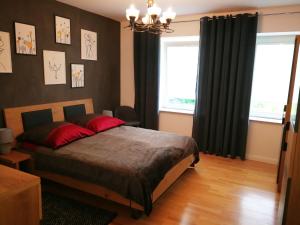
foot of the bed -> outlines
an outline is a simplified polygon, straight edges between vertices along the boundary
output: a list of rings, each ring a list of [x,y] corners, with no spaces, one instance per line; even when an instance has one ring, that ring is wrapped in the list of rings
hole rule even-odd
[[[138,219],[142,217],[144,213],[143,211],[135,209],[131,209],[131,216],[132,218],[137,220]]]

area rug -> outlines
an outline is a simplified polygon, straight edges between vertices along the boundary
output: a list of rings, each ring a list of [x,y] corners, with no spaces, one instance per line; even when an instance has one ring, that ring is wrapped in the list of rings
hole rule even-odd
[[[46,192],[42,194],[43,210],[43,218],[40,225],[107,225],[112,222],[112,220],[116,217],[116,213],[84,204],[77,201],[72,200],[68,198],[58,196],[51,193]]]

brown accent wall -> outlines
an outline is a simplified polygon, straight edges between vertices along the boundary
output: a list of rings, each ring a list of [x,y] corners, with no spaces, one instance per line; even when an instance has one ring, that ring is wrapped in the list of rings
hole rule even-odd
[[[0,109],[11,107],[52,102],[78,99],[92,97],[94,102],[95,111],[99,112],[103,109],[112,109],[120,104],[120,23],[116,21],[70,6],[51,0],[1,0],[0,7],[0,31],[5,31],[10,33],[13,68],[13,74],[0,74]],[[66,55],[66,68],[67,84],[63,85],[44,85],[43,54],[43,50],[65,51]],[[14,21],[35,25],[36,27],[37,56],[19,55],[16,54],[15,46]],[[98,36],[98,61],[93,61],[81,60],[80,37],[80,29],[84,29],[97,32]],[[54,16],[57,15],[71,19],[71,45],[55,44],[55,29]],[[70,63],[80,63],[85,65],[85,88],[71,88]],[[0,112],[0,128],[2,122]]]

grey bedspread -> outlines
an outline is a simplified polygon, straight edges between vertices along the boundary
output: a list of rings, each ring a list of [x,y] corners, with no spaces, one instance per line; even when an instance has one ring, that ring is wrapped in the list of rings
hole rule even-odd
[[[193,153],[195,157],[194,163],[199,162],[199,152],[196,143],[192,138],[169,133],[138,128],[122,126],[100,133],[91,137],[85,138],[72,143],[57,150],[53,150],[45,147],[38,147],[33,155],[34,156],[36,169],[46,171],[53,172],[102,185],[144,206],[145,213],[149,215],[152,209],[152,193],[167,172],[177,163]]]

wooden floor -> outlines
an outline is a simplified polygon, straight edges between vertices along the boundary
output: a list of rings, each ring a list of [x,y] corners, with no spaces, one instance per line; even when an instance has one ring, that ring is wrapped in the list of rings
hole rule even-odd
[[[195,169],[190,169],[183,174],[179,179],[158,201],[154,206],[153,212],[149,217],[144,216],[138,220],[131,219],[129,209],[120,205],[93,197],[85,198],[85,201],[103,208],[118,212],[118,217],[113,221],[112,225],[275,225],[277,212],[278,196],[276,193],[276,167],[271,165],[252,161],[242,161],[238,159],[233,160],[225,158],[207,155],[201,155],[201,160]],[[82,196],[76,196],[82,200]]]
[[[151,224],[160,225],[231,225],[271,225],[276,224],[276,219],[278,199],[275,182],[276,178],[276,167],[271,165],[250,161],[241,161],[206,155],[202,155],[201,160],[196,169],[189,169],[167,192],[159,201],[155,206],[152,214],[148,217],[145,216],[138,220],[131,219],[127,210],[119,210],[119,216],[114,220],[113,225],[147,225]]]

